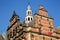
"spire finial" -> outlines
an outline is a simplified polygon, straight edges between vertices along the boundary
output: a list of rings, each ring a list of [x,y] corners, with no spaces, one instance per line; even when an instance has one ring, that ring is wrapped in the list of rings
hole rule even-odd
[[[28,5],[30,5],[30,2],[28,2]]]
[[[28,4],[28,8],[30,11],[30,1]]]

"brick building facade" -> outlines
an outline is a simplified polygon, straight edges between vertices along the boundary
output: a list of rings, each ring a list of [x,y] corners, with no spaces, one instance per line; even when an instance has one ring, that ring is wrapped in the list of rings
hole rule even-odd
[[[38,13],[35,13],[33,17],[34,18],[30,23],[29,22],[27,26],[25,23],[26,22],[21,22],[18,15],[17,15],[15,11],[14,10],[13,15],[11,19],[10,20],[10,24],[7,30],[7,40],[60,40],[60,33],[58,33],[54,27],[54,19],[48,16],[48,13],[46,9],[41,5],[39,8],[39,9]]]

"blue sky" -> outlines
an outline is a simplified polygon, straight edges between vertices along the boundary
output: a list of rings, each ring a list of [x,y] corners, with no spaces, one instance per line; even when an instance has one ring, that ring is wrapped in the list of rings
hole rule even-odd
[[[26,12],[27,7],[29,2],[30,2],[31,8],[34,15],[35,11],[38,12],[38,11],[40,4],[42,4],[48,12],[48,15],[53,17],[54,19],[54,25],[56,26],[60,26],[60,0],[0,0],[0,34],[3,33],[5,33],[7,28],[8,28],[10,17],[11,19],[14,9],[16,11],[17,15],[19,15],[21,21],[24,21],[24,19]]]

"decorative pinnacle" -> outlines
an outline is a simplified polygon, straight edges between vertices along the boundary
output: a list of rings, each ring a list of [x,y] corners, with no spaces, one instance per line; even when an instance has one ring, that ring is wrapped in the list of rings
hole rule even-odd
[[[40,5],[39,9],[43,9],[45,7],[42,5]]]
[[[13,12],[13,15],[16,15],[15,9]]]

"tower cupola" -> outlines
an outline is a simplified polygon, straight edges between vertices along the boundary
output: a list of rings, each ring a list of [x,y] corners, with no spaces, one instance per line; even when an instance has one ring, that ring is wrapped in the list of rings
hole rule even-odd
[[[26,11],[25,23],[27,24],[33,20],[32,11],[30,5],[29,3]]]

